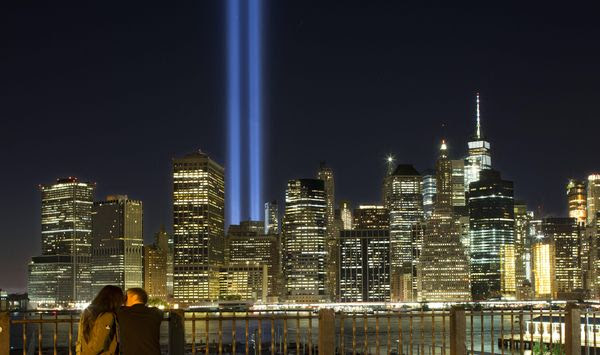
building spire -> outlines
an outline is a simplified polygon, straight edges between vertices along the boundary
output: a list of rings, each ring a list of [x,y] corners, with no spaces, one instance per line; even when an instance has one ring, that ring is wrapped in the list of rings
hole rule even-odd
[[[480,103],[479,92],[477,92],[476,95],[476,137],[478,140],[481,139],[481,131],[480,112]]]

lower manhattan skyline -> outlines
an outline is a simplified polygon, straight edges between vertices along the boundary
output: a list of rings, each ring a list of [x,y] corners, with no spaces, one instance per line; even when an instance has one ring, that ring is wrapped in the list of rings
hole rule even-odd
[[[501,172],[502,179],[514,182],[514,198],[542,217],[568,217],[566,188],[570,178],[585,181],[589,174],[600,172],[600,157],[595,146],[600,127],[598,97],[600,46],[596,45],[600,26],[587,9],[538,8],[533,5],[494,7],[465,6],[450,8],[350,2],[343,7],[335,3],[281,3],[265,0],[262,29],[262,188],[261,205],[276,199],[282,219],[288,180],[314,178],[323,160],[335,176],[335,207],[349,200],[353,209],[363,205],[381,205],[387,156],[394,155],[395,163],[411,165],[422,174],[435,167],[441,140],[446,138],[450,159],[464,159],[477,124],[476,93],[480,95],[481,126],[484,138],[491,144],[492,167]],[[126,3],[117,12],[107,4],[40,5],[4,5],[2,73],[0,109],[4,134],[0,156],[3,161],[0,254],[0,289],[21,293],[27,290],[27,262],[41,253],[40,187],[70,176],[95,184],[94,201],[104,201],[108,195],[124,195],[143,204],[143,244],[151,243],[163,224],[170,234],[173,228],[173,159],[201,150],[222,167],[228,167],[226,6],[217,1],[189,4],[176,9]],[[241,174],[240,205],[249,206],[249,173]],[[243,154],[240,170],[248,173],[250,160]],[[242,206],[240,220],[250,220],[251,210]]]

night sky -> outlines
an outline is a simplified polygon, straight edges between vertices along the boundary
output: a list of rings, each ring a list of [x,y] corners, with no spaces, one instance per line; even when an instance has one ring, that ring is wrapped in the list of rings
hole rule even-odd
[[[474,93],[480,90],[483,132],[492,143],[492,164],[508,179],[514,180],[517,198],[526,200],[531,209],[541,208],[545,216],[566,214],[565,185],[569,177],[582,178],[600,167],[597,140],[600,124],[600,25],[595,8],[529,5],[486,7],[479,5],[417,7],[403,2],[265,1],[264,21],[265,199],[282,199],[287,179],[313,176],[322,159],[334,169],[337,199],[349,199],[355,204],[380,201],[385,155],[395,153],[398,163],[411,163],[421,170],[433,167],[439,140],[446,135],[452,158],[463,157],[467,139],[474,132]],[[3,2],[0,11],[0,72],[1,166],[0,289],[26,290],[27,260],[40,252],[40,196],[38,185],[69,175],[97,183],[97,200],[116,192],[144,202],[144,236],[148,242],[161,224],[171,228],[171,158],[200,148],[223,165],[225,161],[225,77],[225,1],[184,1],[170,8],[144,2],[77,2],[69,6],[29,1]]]

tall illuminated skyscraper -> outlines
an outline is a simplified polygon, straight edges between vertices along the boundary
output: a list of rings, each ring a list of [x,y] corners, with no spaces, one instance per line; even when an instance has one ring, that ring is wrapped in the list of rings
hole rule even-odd
[[[351,207],[349,201],[341,201],[339,205],[339,218],[341,219],[342,223],[342,229],[345,230],[349,230],[353,229],[353,216]]]
[[[317,173],[317,179],[323,180],[326,197],[326,212],[325,216],[326,224],[326,238],[327,258],[326,262],[327,274],[326,281],[327,293],[333,301],[337,299],[338,262],[339,260],[338,252],[339,238],[339,230],[335,222],[335,187],[333,170],[324,163],[326,162],[321,162],[320,167]]]
[[[592,225],[594,224],[598,212],[600,212],[600,173],[598,174],[592,174],[588,176],[587,187],[587,224]]]
[[[521,299],[527,295],[527,292],[523,292],[523,285],[531,285],[531,237],[529,224],[533,217],[531,213],[527,211],[527,207],[524,203],[515,201],[514,209],[515,227],[515,235],[514,249],[515,259],[515,276],[516,298]]]
[[[328,300],[326,285],[326,266],[327,256],[326,233],[326,220],[327,198],[324,181],[319,179],[298,179],[288,181],[286,192],[286,203],[283,224],[283,265],[286,294],[287,299],[296,302],[316,302]]]
[[[431,217],[424,224],[422,247],[417,267],[418,273],[418,297],[420,301],[469,301],[471,298],[469,278],[469,268],[468,255],[461,241],[460,227],[459,223],[454,217],[452,202],[453,201],[452,164],[448,156],[446,141],[442,141],[436,165],[435,173],[437,190],[434,210]]]
[[[582,294],[583,288],[583,276],[581,267],[580,248],[581,244],[580,229],[575,218],[545,218],[542,222],[542,232],[545,239],[553,241],[555,249],[555,273],[557,289],[557,297],[561,299],[574,299],[585,296]]]
[[[125,290],[134,287],[142,287],[143,281],[143,264],[142,260],[143,250],[143,211],[142,202],[138,200],[131,200],[125,195],[107,196],[105,201],[94,202],[92,220],[92,291],[94,295],[106,285],[116,285]]]
[[[556,297],[557,287],[555,269],[555,250],[554,241],[545,239],[536,239],[532,246],[532,258],[534,286],[535,297],[539,299],[552,299]]]
[[[392,301],[411,301],[416,299],[416,259],[412,256],[419,254],[421,246],[413,242],[413,235],[412,230],[414,225],[423,220],[424,214],[423,210],[422,177],[412,165],[406,164],[399,164],[393,173],[384,178],[384,205],[390,213],[390,235],[392,287]]]
[[[490,149],[490,144],[484,137],[481,129],[479,93],[476,94],[476,128],[472,139],[468,143],[468,155],[465,160],[464,174],[464,184],[465,192],[468,192],[470,183],[480,180],[480,170],[492,169]]]
[[[570,179],[567,185],[566,191],[568,203],[569,217],[577,219],[577,223],[584,224],[587,222],[587,203],[586,188],[585,183],[574,179]]]
[[[421,190],[423,195],[423,202],[424,218],[426,219],[430,218],[433,213],[436,195],[436,182],[435,171],[431,169],[424,171],[423,175],[422,186]]]
[[[465,161],[462,159],[458,159],[456,160],[451,160],[452,172],[452,205],[455,210],[465,209],[466,204],[465,191],[465,182],[464,178],[465,174]]]
[[[345,302],[390,302],[390,264],[389,231],[385,229],[357,229],[351,230],[342,230],[340,237],[340,301]]]
[[[29,265],[29,271],[28,290],[30,301],[39,305],[56,306],[73,306],[77,303],[83,303],[91,301],[91,274],[90,269],[92,226],[92,209],[95,184],[87,182],[81,182],[76,178],[71,177],[63,179],[58,179],[56,183],[40,186],[41,194],[41,212],[42,256],[33,257]]]
[[[162,227],[159,232],[155,234],[155,240],[153,244],[144,246],[144,256],[143,260],[144,268],[144,279],[143,286],[150,298],[156,298],[165,301],[168,299],[168,294],[169,262],[169,237]]]
[[[482,170],[478,181],[471,183],[468,195],[469,203],[470,229],[469,227],[470,242],[472,293],[474,300],[500,297],[501,285],[501,279],[500,254],[506,245],[514,245],[514,201],[513,182],[502,179],[499,172],[494,170]]]
[[[224,262],[224,172],[223,167],[215,162],[207,155],[201,152],[195,152],[173,160],[173,192],[174,266],[174,296],[177,301],[187,304],[193,304],[205,301],[216,300],[219,295],[219,268]]]
[[[276,200],[265,203],[265,213],[264,230],[264,234],[279,234],[280,230],[279,221],[279,210],[278,205]]]

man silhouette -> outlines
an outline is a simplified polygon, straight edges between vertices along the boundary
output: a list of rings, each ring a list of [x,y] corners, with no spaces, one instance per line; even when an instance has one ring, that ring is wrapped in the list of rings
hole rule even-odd
[[[147,293],[141,288],[131,288],[126,291],[125,302],[125,306],[121,307],[117,312],[117,317],[119,328],[120,353],[126,355],[131,355],[144,354],[148,355],[161,354],[159,341],[160,335],[160,326],[163,319],[163,312],[154,307],[147,307],[148,297]]]

